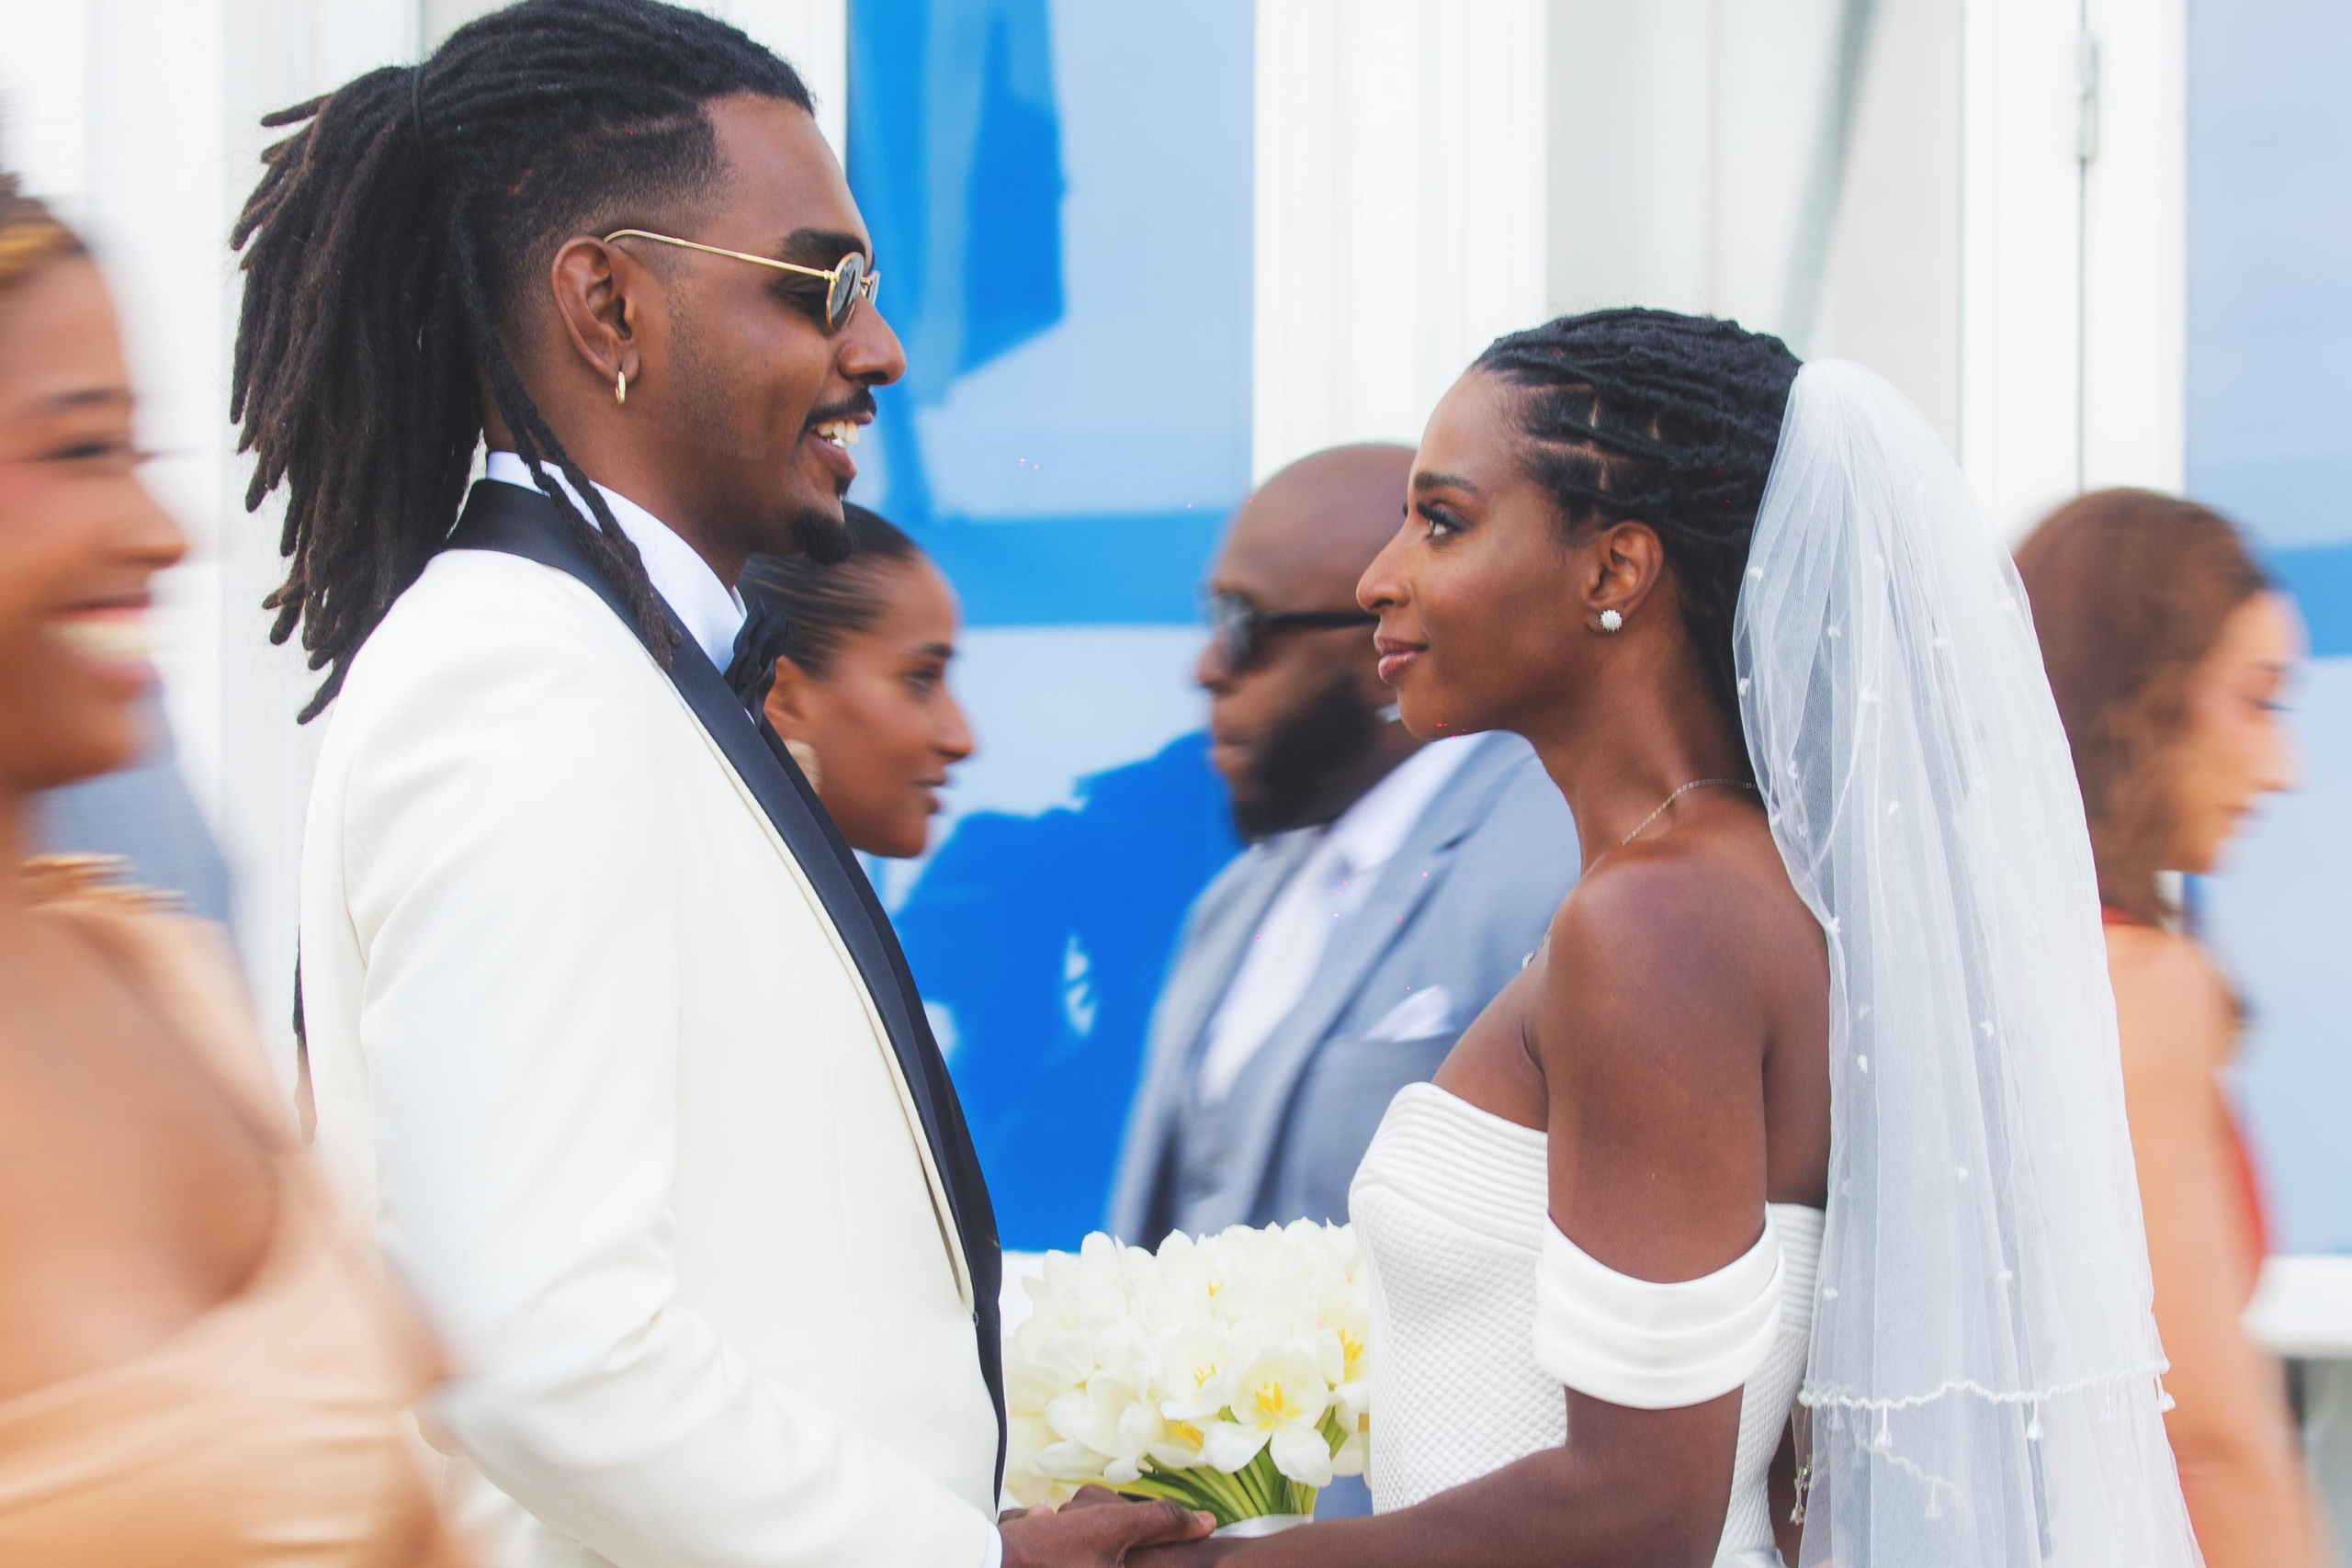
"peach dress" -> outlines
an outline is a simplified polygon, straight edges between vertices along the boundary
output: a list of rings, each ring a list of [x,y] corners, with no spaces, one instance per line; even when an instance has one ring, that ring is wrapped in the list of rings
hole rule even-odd
[[[102,886],[88,863],[27,868],[42,914],[71,922],[105,950],[145,1001],[214,1069],[280,1153],[276,1222],[260,1267],[246,1287],[141,1357],[0,1400],[0,1563],[61,1567],[220,1568],[244,1564],[458,1568],[466,1561],[444,1529],[416,1465],[405,1408],[437,1371],[429,1343],[382,1285],[376,1264],[338,1217],[291,1132],[218,931],[133,893]]]

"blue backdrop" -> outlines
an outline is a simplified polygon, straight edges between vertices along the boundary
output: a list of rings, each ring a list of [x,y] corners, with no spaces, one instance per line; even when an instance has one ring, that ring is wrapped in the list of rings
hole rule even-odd
[[[850,9],[849,172],[885,277],[883,305],[909,350],[908,378],[885,392],[854,496],[914,533],[961,592],[969,630],[956,682],[983,748],[957,776],[946,829],[923,864],[883,868],[882,884],[965,1101],[1009,1247],[1071,1247],[1099,1223],[1148,1018],[1185,908],[1236,847],[1199,731],[1202,707],[1186,677],[1199,644],[1194,592],[1221,521],[1249,486],[1252,8],[1247,0],[1141,7],[1071,0],[854,0]]]
[[[2344,961],[2346,899],[2352,893],[2352,9],[2338,0],[2192,0],[2188,9],[2188,481],[2190,495],[2221,507],[2246,527],[2302,610],[2316,657],[2295,704],[2304,787],[2271,808],[2229,869],[2200,889],[2215,936],[2245,989],[2253,1015],[2244,1066],[2245,1103],[2274,1187],[2286,1251],[2352,1250],[2352,971]]]

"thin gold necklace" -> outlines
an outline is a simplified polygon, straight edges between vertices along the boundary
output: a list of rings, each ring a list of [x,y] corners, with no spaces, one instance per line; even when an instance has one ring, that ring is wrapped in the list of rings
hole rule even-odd
[[[1677,800],[1689,792],[1702,787],[1713,786],[1732,787],[1755,792],[1755,785],[1741,781],[1724,778],[1705,778],[1690,781],[1673,790],[1658,807],[1621,840],[1619,848],[1628,845],[1660,817]]]

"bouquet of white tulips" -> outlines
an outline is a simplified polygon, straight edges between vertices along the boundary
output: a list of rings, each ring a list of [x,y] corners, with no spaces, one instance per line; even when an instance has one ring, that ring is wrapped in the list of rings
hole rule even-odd
[[[1229,1527],[1245,1520],[1311,1515],[1317,1492],[1335,1476],[1363,1472],[1369,1436],[1369,1297],[1361,1254],[1351,1229],[1306,1222],[1261,1230],[1238,1227],[1198,1240],[1173,1234],[1156,1253],[1090,1235],[1078,1256],[1048,1253],[1041,1278],[1027,1281],[1033,1314],[1009,1337],[1005,1366],[1012,1440],[1006,1486],[1023,1506],[1064,1501],[1089,1483],[1135,1495],[1174,1499]]]

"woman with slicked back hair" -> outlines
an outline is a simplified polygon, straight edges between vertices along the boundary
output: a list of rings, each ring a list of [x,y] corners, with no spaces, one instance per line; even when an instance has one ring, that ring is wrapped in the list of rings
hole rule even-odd
[[[2126,1099],[2174,1405],[2165,1420],[2207,1568],[2307,1568],[2324,1560],[2280,1370],[2241,1324],[2267,1249],[2262,1201],[2253,1164],[2219,1076],[2234,1054],[2241,1022],[2235,993],[2166,893],[2164,873],[2211,873],[2256,803],[2292,783],[2292,764],[2279,704],[2301,655],[2301,629],[2293,604],[2270,583],[2229,521],[2205,506],[2150,491],[2120,489],[2087,493],[2055,511],[2018,548],[2018,561],[2088,816],[2119,1020]]]
[[[1960,475],[1917,410],[1860,366],[1798,362],[1778,340],[1716,320],[1617,310],[1565,319],[1497,341],[1438,403],[1415,456],[1405,525],[1359,583],[1404,723],[1418,735],[1507,728],[1529,739],[1576,818],[1582,874],[1531,962],[1464,1034],[1432,1082],[1400,1090],[1354,1178],[1350,1210],[1372,1266],[1369,1517],[1137,1554],[1137,1562],[1229,1560],[1254,1567],[1724,1568],[2189,1568],[2195,1558],[2160,1423],[2156,1352],[2101,964],[2088,848],[2010,562],[1972,515]]]
[[[0,1562],[59,1568],[232,1568],[279,1561],[290,1540],[319,1568],[455,1568],[460,1560],[412,1456],[406,1405],[436,1372],[435,1357],[330,1203],[297,1140],[220,932],[123,878],[121,863],[85,856],[23,860],[36,793],[121,767],[140,742],[140,704],[153,692],[145,649],[151,578],[180,558],[185,540],[138,481],[131,392],[104,281],[73,232],[0,175]]]
[[[909,860],[924,852],[950,770],[971,755],[976,745],[965,715],[946,683],[961,622],[957,599],[943,574],[910,537],[871,511],[845,506],[850,552],[838,564],[813,564],[801,558],[754,557],[742,580],[746,597],[782,615],[788,628],[764,712],[851,846],[864,853]]]
[[[462,27],[419,66],[374,72],[270,119],[285,130],[234,231],[247,275],[232,395],[254,463],[250,501],[285,491],[288,576],[270,602],[325,677],[304,716],[333,707],[306,829],[299,998],[322,1150],[376,1212],[383,1242],[461,1367],[430,1428],[541,1562],[670,1568],[1110,1564],[1140,1540],[1186,1539],[1200,1524],[1170,1505],[1102,1506],[996,1522],[1003,1432],[995,1220],[958,1104],[897,942],[862,870],[760,712],[780,651],[774,617],[748,615],[735,585],[752,555],[839,557],[856,434],[904,358],[876,304],[871,241],[795,72],[725,22],[651,0],[527,0]],[[478,443],[488,446],[483,482],[465,490]]]

